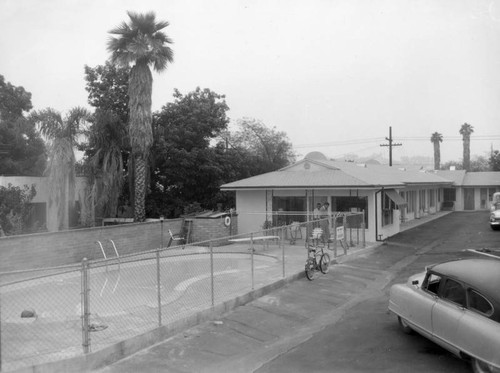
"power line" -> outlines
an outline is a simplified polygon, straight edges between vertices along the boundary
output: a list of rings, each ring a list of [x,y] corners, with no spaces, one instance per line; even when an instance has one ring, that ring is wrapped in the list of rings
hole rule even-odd
[[[316,143],[302,144],[294,145],[294,148],[328,147],[333,146],[342,146],[362,144],[379,142],[385,140],[381,136],[376,138],[357,139],[321,143]],[[500,135],[481,135],[477,136],[471,136],[471,141],[489,141],[500,140]],[[421,141],[430,142],[430,136],[414,136],[412,137],[398,137],[399,140],[408,141]],[[463,141],[462,136],[443,136],[443,141]]]

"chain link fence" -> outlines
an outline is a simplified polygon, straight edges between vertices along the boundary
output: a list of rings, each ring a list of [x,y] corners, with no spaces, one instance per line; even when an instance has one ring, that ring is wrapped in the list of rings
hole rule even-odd
[[[320,224],[326,224],[330,231],[329,247],[337,256],[337,247],[343,247],[344,251],[351,245],[364,245],[363,216],[351,213],[334,216],[330,219],[285,225],[247,234],[220,238],[216,240],[186,244],[123,256],[109,251],[105,260],[85,260],[76,265],[25,272],[0,273],[0,371],[5,372],[94,352],[205,310],[302,271],[307,257],[306,245],[313,228]]]

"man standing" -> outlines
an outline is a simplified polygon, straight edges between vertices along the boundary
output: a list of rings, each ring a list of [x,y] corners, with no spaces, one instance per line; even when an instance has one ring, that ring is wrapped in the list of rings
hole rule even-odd
[[[329,203],[327,202],[326,201],[320,209],[320,227],[322,228],[323,232],[323,239],[326,243],[330,237],[330,231],[329,226],[330,228],[329,209]]]
[[[321,203],[317,203],[316,207],[313,211],[313,218],[314,224],[313,222],[313,227],[316,228],[320,227],[320,225],[318,221],[320,219],[321,215],[321,207],[322,207]]]

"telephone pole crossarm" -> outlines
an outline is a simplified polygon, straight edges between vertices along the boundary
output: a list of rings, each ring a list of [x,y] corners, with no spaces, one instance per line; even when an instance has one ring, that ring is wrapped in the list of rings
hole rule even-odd
[[[390,143],[388,144],[380,144],[380,146],[385,146],[389,147],[389,165],[392,166],[392,148],[395,146],[402,146],[402,143],[393,143],[392,132],[392,127],[389,127],[389,137],[384,138]]]

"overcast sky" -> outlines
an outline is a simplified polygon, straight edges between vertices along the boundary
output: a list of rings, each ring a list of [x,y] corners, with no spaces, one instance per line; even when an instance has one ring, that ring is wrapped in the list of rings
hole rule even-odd
[[[171,23],[164,31],[173,39],[174,61],[163,74],[154,74],[153,111],[172,101],[173,88],[178,88],[184,95],[199,86],[225,95],[232,123],[243,117],[259,118],[268,126],[286,132],[299,155],[316,150],[337,158],[349,153],[365,156],[378,152],[388,158],[388,148],[382,147],[391,125],[394,139],[404,145],[394,148],[394,160],[406,156],[434,156],[430,136],[435,131],[443,133],[442,162],[462,159],[462,142],[458,131],[465,121],[473,126],[471,153],[484,156],[492,148],[500,150],[500,0],[249,0],[245,1],[231,0],[0,0],[0,73],[7,81],[32,93],[34,109],[51,107],[64,113],[73,106],[88,106],[84,77],[84,65],[94,66],[104,64],[109,55],[106,50],[108,31],[128,19],[127,10],[141,12],[154,11],[159,19]]]

